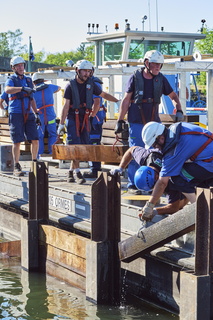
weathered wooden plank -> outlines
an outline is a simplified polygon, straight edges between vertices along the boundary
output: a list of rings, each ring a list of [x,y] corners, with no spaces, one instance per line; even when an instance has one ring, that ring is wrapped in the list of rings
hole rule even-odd
[[[0,128],[4,130],[8,130],[9,132],[9,125],[7,124],[1,124],[0,122]]]
[[[6,136],[10,137],[10,133],[9,130],[6,130],[0,129],[0,135],[2,136]]]
[[[86,289],[86,279],[85,277],[63,267],[52,262],[48,260],[47,259],[45,267],[45,271],[50,275],[57,278],[62,280],[68,283],[73,286],[85,291]]]
[[[157,248],[189,232],[194,230],[195,226],[195,204],[191,204],[186,206],[181,210],[150,226],[151,227],[141,229],[137,234],[127,239],[120,242],[118,246],[119,246],[119,252],[120,260],[126,261],[130,261],[135,259],[140,256]]]
[[[79,254],[73,254],[58,248],[51,246],[53,245],[45,244],[40,242],[40,247],[43,251],[45,249],[41,247],[45,247],[46,259],[73,271],[81,275],[85,276],[86,272],[86,259],[77,255]]]
[[[86,258],[86,244],[89,240],[85,238],[67,231],[59,229],[53,226],[47,225],[40,225],[39,228],[39,239],[40,241],[58,248],[59,249],[72,253],[83,258]]]
[[[166,123],[171,122],[175,122],[176,115],[166,114],[159,114],[160,119],[163,123],[166,122]],[[184,121],[187,122],[199,122],[199,116],[197,115],[187,115],[189,116],[184,115]]]
[[[0,243],[0,253],[11,257],[12,256],[21,257],[21,241],[19,240],[15,241],[4,242]]]
[[[0,123],[3,124],[8,124],[9,120],[9,118],[7,117],[0,117]]]
[[[119,163],[122,158],[123,155],[128,148],[128,146],[114,146],[110,145],[106,146],[102,145],[65,145],[54,145],[52,149],[53,149],[53,159],[66,160],[92,161],[106,161],[114,163]]]
[[[114,138],[108,137],[102,137],[101,143],[104,145],[108,145],[113,146],[116,142],[116,146],[128,146],[128,140],[118,140],[117,142],[114,135]]]

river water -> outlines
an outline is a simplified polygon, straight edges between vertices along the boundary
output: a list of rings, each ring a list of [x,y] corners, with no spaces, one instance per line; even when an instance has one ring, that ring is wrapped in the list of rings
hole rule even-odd
[[[144,320],[153,319],[164,320],[171,319],[175,320],[179,317],[150,306],[140,301],[140,303],[132,302],[127,305],[124,301],[120,307],[98,306],[85,299],[85,293],[65,283],[45,274],[37,273],[29,273],[21,268],[20,261],[16,258],[7,258],[0,255],[0,319],[9,320],[60,320],[64,319],[79,320],[125,320],[140,319]]]

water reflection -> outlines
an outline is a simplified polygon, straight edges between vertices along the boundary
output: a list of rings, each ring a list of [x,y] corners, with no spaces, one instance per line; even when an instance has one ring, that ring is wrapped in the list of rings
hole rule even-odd
[[[36,273],[28,273],[20,267],[20,262],[16,259],[8,259],[0,257],[0,286],[1,290],[0,299],[0,318],[6,320],[59,320],[63,319],[80,320],[121,320],[144,319],[144,320],[153,319],[165,320],[170,319],[178,319],[178,317],[164,312],[160,312],[156,309],[150,309],[147,305],[140,303],[139,307],[131,305],[119,307],[97,306],[85,299],[85,293],[47,275]]]

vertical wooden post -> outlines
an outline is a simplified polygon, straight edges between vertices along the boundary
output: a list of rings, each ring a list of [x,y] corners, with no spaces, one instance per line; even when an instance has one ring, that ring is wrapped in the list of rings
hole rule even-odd
[[[120,302],[120,261],[118,253],[118,243],[120,240],[120,202],[121,198],[120,193],[120,176],[112,176],[108,173],[101,173],[96,181],[92,184],[92,206],[91,215],[92,223],[91,238],[92,242],[87,246],[87,259],[86,282],[86,295],[88,299],[99,304],[106,304],[115,305]]]
[[[180,299],[180,320],[195,320],[203,318],[208,319],[213,319],[213,309],[211,301],[213,296],[212,280],[213,254],[213,233],[213,196],[212,194],[213,188],[207,189],[203,189],[197,188],[197,203],[196,218],[195,233],[196,237],[195,246],[195,274],[181,272]]]
[[[49,217],[48,210],[48,204],[49,200],[48,198],[49,194],[48,185],[48,164],[44,162],[32,162],[31,172],[29,174],[29,220],[33,219],[47,221]]]
[[[29,219],[22,219],[21,230],[21,264],[23,268],[29,271],[34,271],[38,270],[39,266],[38,238],[38,233],[39,223],[47,221],[49,216],[48,211],[48,174],[47,165],[43,162],[32,162],[32,166],[31,171],[29,174]]]

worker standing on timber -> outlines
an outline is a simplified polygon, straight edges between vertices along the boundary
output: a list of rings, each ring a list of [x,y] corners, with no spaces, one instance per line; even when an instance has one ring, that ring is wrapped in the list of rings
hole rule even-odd
[[[159,51],[155,50],[147,51],[144,57],[144,68],[138,69],[130,78],[127,84],[125,94],[120,106],[118,121],[115,130],[115,134],[121,133],[124,129],[125,120],[124,119],[125,115],[128,114],[129,132],[129,146],[140,146],[144,147],[144,143],[141,137],[141,132],[144,125],[150,121],[155,121],[160,122],[159,113],[159,106],[162,94],[169,96],[176,110],[176,121],[183,121],[183,114],[178,96],[173,90],[167,79],[160,71],[164,62],[164,57]],[[133,159],[128,167],[128,179],[129,181],[127,186],[129,191],[134,194],[139,194],[141,193],[134,184],[134,177],[135,173],[138,168],[138,165]]]
[[[162,167],[159,178],[154,187],[150,200],[147,202],[142,211],[142,219],[147,220],[152,220],[154,213],[154,207],[166,188],[170,179],[172,179],[175,189],[179,188],[180,191],[185,194],[188,200],[192,203],[196,201],[196,197],[193,189],[198,185],[205,184],[206,180],[213,180],[213,134],[209,131],[193,124],[183,122],[174,124],[167,128],[163,124],[152,121],[145,125],[142,131],[142,138],[147,149],[151,147],[161,149],[163,156]],[[182,169],[184,165],[184,171]]]
[[[44,76],[36,72],[32,75],[32,80],[35,86],[36,91],[34,94],[34,98],[36,102],[37,110],[39,113],[41,122],[41,126],[39,128],[39,144],[38,157],[44,153],[44,137],[46,131],[48,134],[48,154],[52,154],[52,145],[54,145],[57,140],[56,116],[54,108],[54,93],[58,92],[62,87],[52,84],[46,84],[45,81]]]
[[[32,79],[24,75],[25,63],[24,59],[19,56],[14,56],[10,62],[11,68],[14,72],[14,74],[8,78],[5,84],[5,91],[9,97],[9,106],[8,110],[9,114],[9,122],[10,134],[13,145],[12,151],[13,155],[14,163],[14,175],[19,176],[23,176],[24,174],[22,171],[19,161],[20,155],[20,144],[26,139],[32,143],[31,148],[32,160],[36,160],[38,151],[38,131],[36,125],[40,125],[40,119],[39,115],[37,111],[36,104],[33,95],[34,90],[33,87]]]
[[[76,74],[75,78],[70,81],[65,88],[64,96],[65,102],[62,112],[60,122],[57,133],[60,134],[63,129],[64,131],[64,124],[66,117],[68,121],[67,130],[67,144],[90,144],[90,139],[89,135],[94,116],[98,113],[99,105],[95,106],[93,103],[93,95],[100,96],[105,99],[114,102],[118,102],[118,99],[103,91],[94,82],[91,77],[91,72],[93,67],[92,63],[86,60],[82,60],[80,64],[76,68]],[[68,182],[77,182],[78,184],[82,184],[86,182],[86,181],[80,171],[79,166],[79,160],[72,160],[71,164],[67,179]]]

